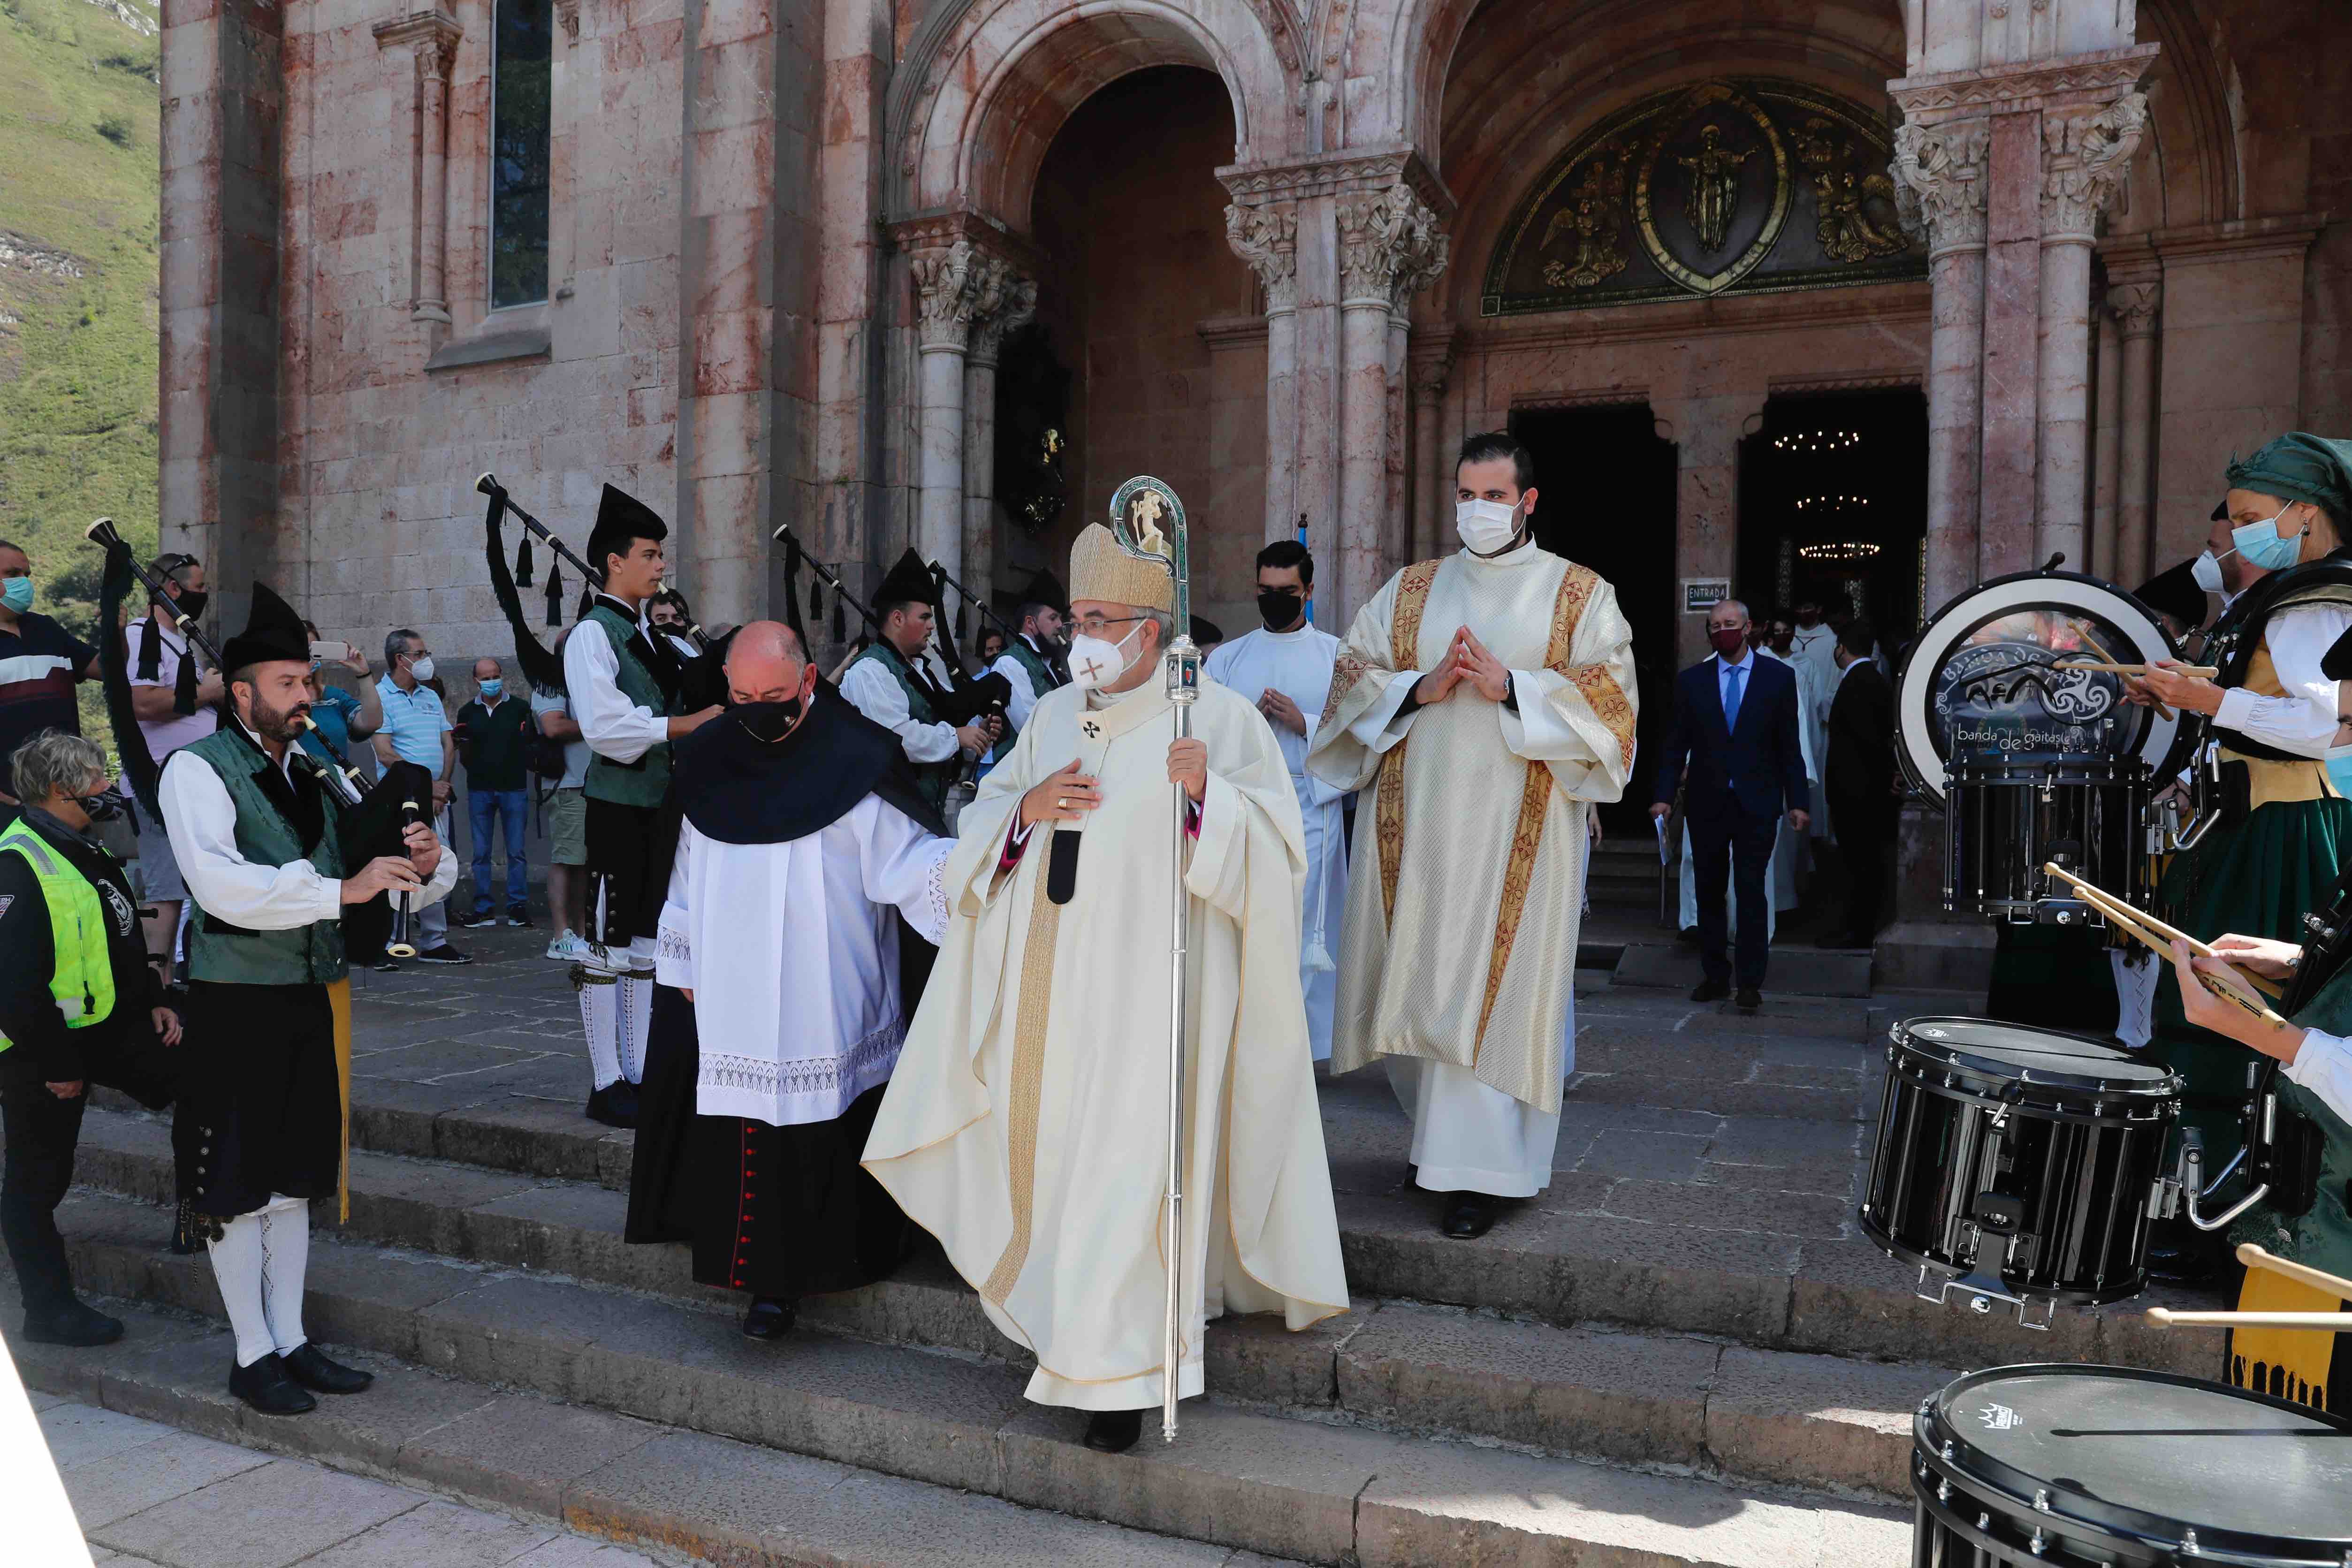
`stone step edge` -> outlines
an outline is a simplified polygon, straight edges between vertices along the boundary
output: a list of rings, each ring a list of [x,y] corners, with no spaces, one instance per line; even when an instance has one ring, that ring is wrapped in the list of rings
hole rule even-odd
[[[1130,1457],[1098,1457],[1076,1443],[1076,1413],[1024,1405],[1014,1394],[1018,1373],[951,1352],[895,1348],[885,1394],[867,1393],[857,1364],[877,1347],[810,1334],[792,1351],[811,1359],[793,1382],[716,1364],[741,1352],[763,1373],[772,1349],[740,1340],[731,1324],[677,1304],[551,1278],[462,1267],[373,1247],[315,1245],[305,1322],[322,1343],[357,1347],[463,1380],[520,1390],[636,1420],[1122,1526],[1285,1558],[1366,1568],[1448,1561],[1466,1543],[1474,1561],[1539,1563],[1571,1542],[1580,1568],[1772,1568],[1808,1558],[1660,1554],[1584,1534],[1576,1520],[1639,1517],[1704,1532],[1711,1522],[1760,1510],[1780,1520],[1815,1513],[1861,1528],[1896,1513],[1880,1502],[1782,1486],[1736,1486],[1673,1469],[1528,1456],[1503,1447],[1288,1418],[1197,1399],[1183,1406],[1189,1441],[1164,1451],[1150,1432]],[[217,1293],[202,1258],[156,1255],[82,1237],[68,1240],[76,1274],[96,1292],[216,1317]],[[609,1330],[616,1306],[670,1319],[660,1355],[595,1339],[568,1342],[554,1330],[568,1315]],[[464,1275],[463,1288],[408,1305],[419,1266]],[[935,1408],[955,1393],[993,1400],[1004,1413],[974,1423]],[[1368,1553],[1359,1531],[1377,1528],[1393,1538],[1387,1550]],[[1105,1468],[1141,1458],[1152,1476]],[[1375,1482],[1400,1489],[1386,1500],[1369,1497]],[[1329,1449],[1349,1479],[1332,1486]],[[1821,1563],[1860,1568],[1858,1560],[1830,1556]]]
[[[1365,1296],[1457,1306],[1564,1327],[1598,1321],[1638,1331],[1716,1337],[1765,1350],[1873,1361],[1970,1366],[2047,1360],[2104,1362],[2214,1377],[2221,1362],[2218,1337],[2168,1336],[2129,1308],[2060,1314],[2053,1331],[2028,1337],[2004,1321],[1922,1303],[1894,1264],[1885,1282],[1830,1282],[1744,1274],[1724,1268],[1529,1255],[1486,1256],[1483,1248],[1436,1236],[1352,1229],[1343,1203],[1341,1241],[1352,1288]],[[526,1219],[492,1211],[504,1198],[443,1207],[432,1196],[388,1195],[380,1218],[369,1197],[371,1156],[356,1163],[353,1231],[376,1241],[505,1267],[541,1268],[624,1288],[718,1303],[730,1294],[693,1285],[661,1249],[630,1247],[543,1215]],[[173,1191],[165,1129],[152,1118],[88,1115],[77,1178],[82,1185],[160,1203]],[[463,1178],[475,1168],[424,1156],[391,1157],[385,1164]],[[961,1330],[935,1342],[987,1355],[994,1340]],[[488,1173],[489,1181],[528,1182],[552,1197],[564,1180]],[[487,1247],[483,1236],[501,1224],[513,1233]],[[851,1328],[873,1339],[897,1339],[900,1332]]]
[[[1167,1560],[1166,1537],[824,1461],[433,1372],[377,1352],[333,1352],[377,1374],[377,1385],[352,1401],[323,1398],[318,1410],[296,1419],[259,1415],[226,1393],[220,1370],[230,1342],[217,1322],[103,1296],[96,1303],[128,1321],[131,1334],[102,1360],[87,1352],[11,1342],[26,1387],[173,1426],[191,1434],[428,1492],[513,1516],[553,1522],[601,1541],[702,1561],[776,1568],[898,1568],[892,1531],[876,1522],[953,1510],[970,1519],[969,1540],[984,1549],[1001,1549],[1007,1527],[1035,1530],[1104,1564]],[[788,1533],[706,1520],[610,1486],[607,1473],[657,1446],[683,1450],[679,1458],[764,1480],[748,1495],[808,1494],[811,1479],[861,1482],[856,1497],[835,1509],[836,1533],[877,1538],[869,1553],[793,1550],[809,1528],[797,1521]],[[568,1465],[527,1444],[506,1447],[504,1462],[484,1456],[481,1443],[463,1441],[483,1426],[541,1435],[560,1426],[570,1449],[604,1458],[604,1466]],[[370,1417],[369,1401],[415,1407],[443,1402],[462,1413],[445,1424],[388,1434]],[[1218,1568],[1289,1568],[1290,1562],[1235,1551]],[[201,1348],[218,1341],[207,1362]]]
[[[1705,1337],[1613,1327],[1569,1328],[1453,1307],[1363,1298],[1350,1315],[1294,1336],[1265,1319],[1223,1320],[1209,1325],[1207,1384],[1217,1401],[1281,1417],[1507,1448],[1527,1455],[1693,1476],[1731,1487],[1793,1488],[1869,1503],[1905,1498],[1912,1404],[1958,1375],[1958,1369],[1918,1363],[1874,1363],[1746,1346]],[[813,1332],[918,1352],[946,1352],[1025,1372],[1034,1363],[988,1323],[973,1293],[935,1259],[918,1260],[901,1275],[859,1290],[808,1300],[801,1321]],[[1530,1363],[1549,1350],[1622,1349],[1689,1375],[1693,1361],[1709,1360],[1703,1388],[1643,1394],[1604,1376],[1545,1376],[1394,1354],[1349,1358],[1350,1345],[1381,1311],[1391,1310],[1465,1322],[1474,1335],[1528,1339]],[[659,1289],[500,1259],[435,1254],[343,1233],[317,1232],[313,1252],[332,1259],[345,1249],[574,1285],[598,1294],[639,1297],[734,1321],[741,1303],[737,1294],[689,1285]],[[156,1261],[134,1241],[74,1236],[75,1215],[63,1214],[71,1246],[110,1281],[138,1278]],[[1835,1405],[1816,1411],[1792,1408],[1773,1392],[1791,1383],[1819,1385],[1834,1364]],[[159,1237],[168,1215],[136,1198],[96,1194],[152,1214]]]

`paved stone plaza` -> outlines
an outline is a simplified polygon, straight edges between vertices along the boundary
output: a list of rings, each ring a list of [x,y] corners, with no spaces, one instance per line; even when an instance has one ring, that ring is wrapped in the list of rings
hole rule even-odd
[[[1471,1244],[1437,1235],[1435,1200],[1405,1185],[1406,1122],[1376,1074],[1326,1083],[1322,1104],[1355,1310],[1297,1336],[1259,1320],[1212,1327],[1208,1400],[1189,1405],[1180,1442],[1105,1458],[1076,1445],[1076,1418],[1023,1401],[1024,1356],[990,1330],[973,1297],[929,1249],[882,1286],[809,1302],[793,1340],[761,1346],[735,1331],[736,1297],[691,1285],[682,1249],[620,1243],[632,1136],[588,1122],[576,1006],[563,967],[540,958],[543,934],[471,932],[475,965],[357,977],[351,1223],[318,1232],[307,1314],[314,1336],[379,1372],[375,1389],[290,1422],[252,1415],[223,1391],[230,1345],[205,1260],[168,1255],[169,1129],[118,1101],[89,1116],[77,1191],[62,1213],[80,1279],[132,1323],[124,1343],[91,1353],[16,1347],[33,1387],[267,1454],[288,1455],[683,1559],[800,1563],[1449,1562],[1865,1568],[1907,1562],[1909,1420],[1918,1400],[1964,1368],[2049,1358],[2217,1371],[2219,1336],[2164,1337],[2137,1309],[2061,1314],[2049,1333],[1916,1300],[1910,1276],[1857,1237],[1852,1218],[1890,1017],[1968,1008],[1962,997],[1772,998],[1752,1017],[1580,973],[1579,1045],[1550,1188]]]

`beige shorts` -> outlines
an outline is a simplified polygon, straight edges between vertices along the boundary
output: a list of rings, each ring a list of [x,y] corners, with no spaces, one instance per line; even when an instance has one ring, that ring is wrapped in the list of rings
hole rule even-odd
[[[556,790],[548,800],[545,811],[551,863],[570,866],[585,866],[585,795],[582,788],[563,788]]]

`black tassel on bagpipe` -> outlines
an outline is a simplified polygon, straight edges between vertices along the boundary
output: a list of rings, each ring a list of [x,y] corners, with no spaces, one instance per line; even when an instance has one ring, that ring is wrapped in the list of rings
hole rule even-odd
[[[960,648],[965,642],[967,637],[967,616],[965,608],[961,603],[954,617],[954,637]]]
[[[560,560],[551,560],[546,588],[546,625],[551,628],[562,626],[562,607],[563,592]]]
[[[532,585],[532,557],[529,537],[527,532],[519,542],[514,575],[517,587],[528,587]]]

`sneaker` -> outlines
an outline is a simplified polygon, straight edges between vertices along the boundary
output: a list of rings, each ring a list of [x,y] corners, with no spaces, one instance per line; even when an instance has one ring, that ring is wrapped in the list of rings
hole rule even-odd
[[[386,957],[376,962],[369,966],[373,972],[387,973],[399,973],[403,966],[398,961]]]
[[[415,959],[417,963],[448,965],[460,965],[473,963],[472,958],[446,943],[416,954]]]
[[[533,923],[526,912],[517,911],[510,911],[505,921],[505,926],[514,929],[530,929]]]
[[[545,955],[549,960],[566,962],[583,962],[591,956],[589,944],[570,928],[566,927],[549,943]]]

